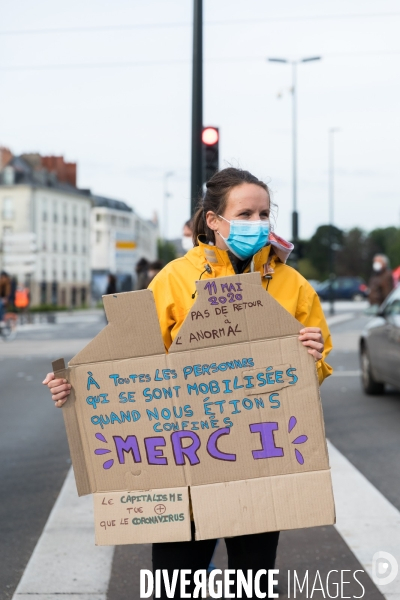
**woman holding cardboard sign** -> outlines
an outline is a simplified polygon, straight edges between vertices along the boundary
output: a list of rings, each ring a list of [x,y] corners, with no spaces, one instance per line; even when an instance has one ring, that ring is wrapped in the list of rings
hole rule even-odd
[[[324,360],[331,348],[330,334],[316,292],[297,271],[284,264],[293,247],[270,231],[270,216],[271,204],[268,186],[246,171],[228,168],[214,175],[207,184],[206,193],[193,220],[193,241],[195,245],[185,256],[170,263],[154,278],[149,287],[153,292],[164,342],[167,351],[178,334],[184,320],[192,308],[196,295],[195,281],[210,279],[254,271],[260,271],[263,286],[279,304],[304,325],[299,334],[300,341],[314,358],[320,384],[333,370]],[[230,569],[240,569],[246,574],[248,569],[254,571],[273,569],[280,532],[270,532],[226,538]],[[191,541],[153,544],[153,570],[167,569],[171,580],[173,569],[189,569],[193,571],[208,568],[217,540],[196,541]],[[54,373],[49,373],[43,383],[49,386],[56,407],[62,407],[69,393],[70,385],[64,380],[54,379]],[[260,590],[268,594],[267,576],[260,579]],[[181,597],[177,591],[176,598]]]

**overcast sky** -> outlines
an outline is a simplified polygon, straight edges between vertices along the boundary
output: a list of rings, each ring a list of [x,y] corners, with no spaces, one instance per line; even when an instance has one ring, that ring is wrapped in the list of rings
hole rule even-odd
[[[323,60],[298,66],[298,203],[300,215],[300,235],[305,238],[328,219],[328,129],[336,126],[341,130],[335,136],[335,225],[346,230],[356,225],[366,230],[381,226],[400,225],[400,0],[279,0],[204,0],[204,124],[220,127],[220,166],[237,165],[268,181],[279,209],[276,231],[290,237],[291,189],[291,66],[266,62],[266,57],[286,57],[292,59],[319,55]],[[78,186],[128,202],[145,218],[157,211],[162,217],[164,173],[174,171],[170,181],[168,237],[180,237],[182,224],[189,217],[190,171],[192,0],[7,0],[2,0],[0,34],[0,142],[16,153],[35,151],[45,154],[63,154],[67,160],[78,162]]]

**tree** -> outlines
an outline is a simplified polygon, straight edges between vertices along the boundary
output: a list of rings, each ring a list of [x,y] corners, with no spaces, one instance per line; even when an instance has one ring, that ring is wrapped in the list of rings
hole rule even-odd
[[[369,254],[366,242],[367,236],[360,228],[354,228],[343,234],[343,240],[341,249],[336,253],[335,262],[335,273],[339,276],[362,276],[367,279],[370,267]]]
[[[162,262],[164,266],[176,258],[176,250],[174,244],[168,241],[159,239],[157,241],[157,249],[158,259]]]
[[[344,234],[343,231],[334,226],[327,225],[323,225],[318,227],[316,231],[304,248],[304,257],[309,260],[311,264],[317,272],[319,281],[320,280],[328,279],[330,270],[329,265],[329,247],[331,242],[335,252],[342,247]]]
[[[309,258],[302,258],[298,260],[298,270],[302,276],[308,279],[319,280],[319,273],[317,269],[313,265]]]

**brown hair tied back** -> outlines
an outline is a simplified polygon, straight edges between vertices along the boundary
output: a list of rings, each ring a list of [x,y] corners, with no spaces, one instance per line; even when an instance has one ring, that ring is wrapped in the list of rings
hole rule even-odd
[[[248,171],[235,168],[229,167],[214,174],[206,184],[206,192],[204,198],[199,202],[197,210],[192,220],[193,226],[193,242],[195,246],[199,245],[197,239],[199,235],[205,235],[206,241],[215,244],[215,238],[214,231],[209,228],[206,223],[206,215],[209,210],[218,215],[222,215],[225,210],[228,196],[231,190],[235,187],[246,183],[258,185],[266,191],[270,198],[270,191],[267,185]]]

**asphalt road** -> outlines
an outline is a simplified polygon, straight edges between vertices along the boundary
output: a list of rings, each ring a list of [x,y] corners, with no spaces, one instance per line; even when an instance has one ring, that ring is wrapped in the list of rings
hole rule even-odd
[[[1,452],[0,473],[2,501],[0,507],[0,582],[1,598],[11,598],[43,528],[69,468],[70,462],[61,411],[54,409],[41,381],[50,368],[51,360],[63,356],[68,359],[82,347],[105,324],[101,314],[94,314],[72,323],[66,317],[61,325],[25,328],[11,344],[0,343],[0,448]],[[329,358],[337,373],[325,382],[322,388],[322,398],[328,439],[396,506],[400,510],[400,468],[398,457],[400,442],[400,393],[391,389],[382,397],[366,397],[361,391],[358,374],[357,339],[366,318],[361,316],[332,327],[335,349]],[[362,568],[334,526],[281,533],[277,564],[282,573],[295,568],[300,575],[308,568],[313,574],[318,569],[323,578],[332,569],[349,569],[353,571]],[[107,600],[139,599],[138,577],[140,568],[150,568],[150,545],[116,547]],[[364,598],[375,600],[383,598],[367,575],[359,577],[367,591]],[[220,542],[216,557],[217,567],[227,567],[224,544]],[[285,577],[279,583],[281,598],[287,598]],[[360,586],[346,587],[349,596],[360,594]],[[317,599],[325,597],[317,591],[313,597]]]
[[[67,360],[103,327],[104,322],[98,315],[87,324],[76,322],[63,325],[28,326],[21,329],[13,342],[0,341],[0,457],[1,502],[0,507],[0,599],[5,600],[11,597],[40,535],[59,492],[71,463],[61,410],[54,409],[50,396],[41,383],[46,373],[51,370],[51,360],[65,355]]]

